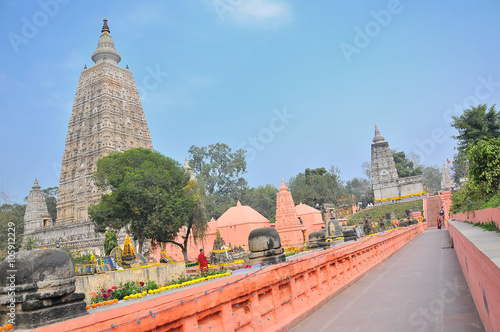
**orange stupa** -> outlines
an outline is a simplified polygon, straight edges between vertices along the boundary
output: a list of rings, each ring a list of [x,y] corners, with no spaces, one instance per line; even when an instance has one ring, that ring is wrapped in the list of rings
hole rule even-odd
[[[296,212],[295,206],[291,192],[289,192],[282,178],[282,184],[277,195],[277,203],[275,227],[280,236],[282,246],[287,247],[301,247],[305,241],[305,227],[301,224]]]

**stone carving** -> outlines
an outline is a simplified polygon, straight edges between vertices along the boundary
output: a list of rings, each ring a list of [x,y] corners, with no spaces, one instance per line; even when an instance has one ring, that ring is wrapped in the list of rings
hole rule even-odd
[[[286,259],[283,248],[281,246],[280,236],[276,230],[276,229],[269,227],[253,229],[248,237],[250,253],[248,258],[251,265],[261,263],[271,264],[285,261]]]
[[[312,232],[309,236],[309,240],[308,249],[326,248],[330,246],[330,245],[327,241],[326,243],[327,237],[327,231],[326,229],[322,229],[322,230],[314,232]]]
[[[214,241],[213,249],[210,255],[210,263],[213,265],[219,264],[223,263],[234,262],[234,260],[231,252],[230,251],[229,247],[226,246],[225,242],[221,236],[221,235],[218,229],[216,233],[216,238]]]
[[[84,301],[85,295],[81,293],[75,293],[75,273],[69,257],[65,251],[58,249],[45,249],[40,250],[16,252],[15,257],[15,295],[14,299],[16,328],[32,329],[43,325],[47,325],[87,314],[86,305]],[[7,323],[10,301],[8,286],[0,288],[0,326]],[[6,258],[0,265],[0,280],[9,280],[12,268]]]

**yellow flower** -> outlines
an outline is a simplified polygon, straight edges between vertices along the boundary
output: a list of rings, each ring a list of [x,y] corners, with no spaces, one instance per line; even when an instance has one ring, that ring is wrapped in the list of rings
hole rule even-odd
[[[124,300],[128,300],[129,298],[129,296],[126,296],[125,295]]]

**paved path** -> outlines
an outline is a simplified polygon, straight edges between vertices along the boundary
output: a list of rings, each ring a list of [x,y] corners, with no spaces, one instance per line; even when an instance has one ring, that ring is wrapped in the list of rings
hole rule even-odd
[[[450,247],[450,239],[447,230],[428,229],[384,262],[294,327],[289,332],[308,331],[312,332],[333,331],[368,331],[372,332],[383,331],[451,331],[455,332],[484,331],[455,253]]]

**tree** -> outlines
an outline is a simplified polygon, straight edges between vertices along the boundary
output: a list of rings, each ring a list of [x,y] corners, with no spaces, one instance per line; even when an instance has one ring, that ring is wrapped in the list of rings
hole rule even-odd
[[[348,198],[342,182],[340,178],[340,170],[332,165],[329,172],[324,167],[313,169],[306,168],[305,172],[300,173],[289,180],[288,186],[293,196],[295,204],[302,203],[312,206],[312,207],[321,206],[325,203],[335,203]]]
[[[28,236],[24,241],[24,245],[23,249],[28,251],[31,250],[36,249],[39,245],[40,247],[40,240],[37,239],[31,236]]]
[[[218,218],[228,208],[235,205],[237,200],[241,200],[244,191],[247,187],[247,181],[241,175],[246,172],[245,150],[241,149],[234,152],[225,143],[217,143],[206,147],[201,147],[191,146],[189,150],[189,164],[197,179],[202,183],[206,190],[206,205],[207,213],[212,217]]]
[[[93,177],[95,184],[104,192],[98,204],[90,206],[88,210],[90,218],[96,225],[96,231],[105,232],[108,228],[117,231],[126,227],[139,244],[139,252],[142,252],[143,241],[147,238],[160,242],[167,236],[174,239],[182,226],[187,225],[194,205],[193,198],[187,195],[185,188],[189,182],[189,175],[181,168],[179,163],[157,152],[142,148],[135,148],[120,152],[115,152],[98,160],[97,165],[97,170]]]
[[[351,180],[347,181],[345,186],[347,193],[354,196],[356,202],[361,202],[365,207],[368,203],[373,202],[374,197],[371,183],[369,180],[362,178],[358,178],[356,177]]]
[[[167,216],[168,219],[172,219],[172,222],[168,223],[163,222],[159,219],[154,220],[151,227],[153,233],[152,240],[153,247],[163,243],[171,243],[181,248],[185,261],[188,262],[187,248],[190,235],[192,232],[195,243],[199,240],[203,239],[207,225],[207,217],[205,203],[205,189],[202,183],[192,178],[184,188],[184,193],[188,200],[179,201],[177,208],[188,212],[184,217],[182,224],[175,224],[176,216]],[[181,242],[176,242],[176,237],[179,233],[182,238]],[[175,231],[175,227],[180,226],[183,228],[181,232]]]
[[[419,175],[423,174],[422,173],[422,168],[414,165],[414,162],[408,159],[403,151],[398,152],[392,149],[392,153],[398,174],[399,177],[401,178]]]
[[[2,260],[13,250],[15,253],[21,249],[22,239],[24,227],[24,217],[26,205],[21,205],[17,204],[4,204],[0,206],[0,259]]]
[[[486,197],[490,197],[498,192],[500,183],[500,137],[495,138],[480,140],[469,147],[467,154],[469,162],[469,171],[470,179],[468,180],[475,182],[484,192]]]
[[[371,164],[369,162],[365,161],[362,165],[363,174],[371,181]]]
[[[56,207],[57,203],[58,187],[51,187],[43,190],[47,207],[50,217],[54,222],[57,218],[57,209]]]
[[[422,178],[423,185],[427,193],[434,193],[440,190],[441,186],[441,171],[437,165],[433,166],[423,167]]]
[[[108,230],[105,234],[104,246],[105,254],[106,256],[110,255],[111,251],[116,247],[118,246],[117,235],[116,231]]]
[[[244,192],[241,200],[241,204],[250,206],[264,216],[266,219],[270,220],[274,218],[276,214],[277,193],[279,191],[274,185],[268,184],[264,186],[260,186],[256,188],[247,188]]]
[[[453,121],[450,125],[458,131],[458,135],[452,137],[458,141],[458,151],[466,151],[468,146],[473,143],[475,143],[480,140],[496,138],[500,136],[500,113],[495,110],[495,105],[493,105],[487,110],[487,104],[481,104],[476,107],[472,107],[468,109],[464,110],[463,114],[459,116],[452,116]]]
[[[468,178],[468,167],[467,152],[468,146],[477,142],[480,140],[496,138],[500,136],[500,113],[495,108],[494,104],[488,109],[487,104],[481,104],[476,107],[471,107],[467,109],[459,116],[452,116],[453,121],[450,125],[458,131],[458,135],[452,136],[457,142],[457,153],[454,157],[452,169],[454,173],[454,180],[456,184],[460,183],[460,178]]]

